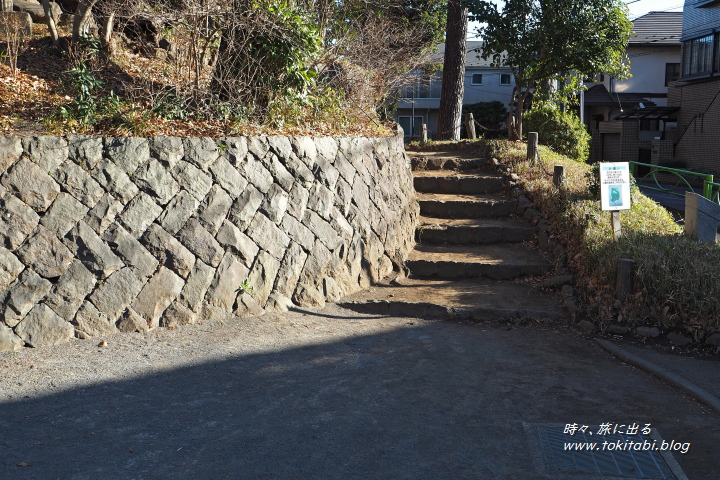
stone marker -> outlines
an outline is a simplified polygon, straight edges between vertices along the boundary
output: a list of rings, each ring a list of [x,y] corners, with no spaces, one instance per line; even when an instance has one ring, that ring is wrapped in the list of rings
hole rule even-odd
[[[718,225],[720,227],[720,205],[709,200],[700,195],[688,191],[685,195],[685,235],[695,240],[703,242],[717,242]]]

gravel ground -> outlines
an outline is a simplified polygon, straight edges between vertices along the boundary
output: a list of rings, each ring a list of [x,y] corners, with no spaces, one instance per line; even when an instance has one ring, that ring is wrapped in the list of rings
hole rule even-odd
[[[466,324],[408,318],[371,316],[332,306],[323,310],[269,315],[139,334],[118,334],[104,339],[108,345],[98,348],[98,341],[76,341],[50,348],[0,353],[0,479],[121,479],[509,479],[559,479],[528,434],[528,425],[549,424],[649,423],[666,439],[692,443],[688,453],[674,456],[691,480],[716,480],[720,465],[720,417],[696,401],[642,371],[618,362],[593,342],[561,324],[501,325]]]

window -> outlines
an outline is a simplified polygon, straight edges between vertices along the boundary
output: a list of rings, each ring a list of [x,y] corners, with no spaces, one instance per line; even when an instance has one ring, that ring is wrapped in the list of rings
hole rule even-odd
[[[665,78],[665,87],[671,82],[677,81],[680,77],[681,71],[680,67],[680,63],[666,63]]]
[[[659,131],[660,129],[659,119],[640,119],[639,130],[644,131]]]
[[[431,90],[432,82],[429,76],[423,71],[410,72],[410,78],[407,85],[404,86],[402,90],[402,97],[406,99],[416,99],[431,98]]]
[[[430,81],[418,79],[412,83],[404,87],[402,94],[403,98],[408,99],[415,99],[430,98]]]
[[[475,73],[477,74],[472,74],[471,83],[473,85],[482,85],[483,79],[483,74]]]
[[[413,118],[415,118],[414,125],[411,125],[411,116],[398,116],[398,123],[403,129],[405,137],[414,137],[419,135],[421,128],[423,122],[424,124],[424,120],[422,116],[417,116]],[[414,132],[412,127],[414,126]]]
[[[509,74],[501,74],[500,77],[500,85],[510,85],[511,83],[511,75]]]
[[[702,37],[686,41],[683,45],[683,68],[682,70],[683,76],[690,76],[710,73],[713,68],[713,54],[715,39],[715,34]]]

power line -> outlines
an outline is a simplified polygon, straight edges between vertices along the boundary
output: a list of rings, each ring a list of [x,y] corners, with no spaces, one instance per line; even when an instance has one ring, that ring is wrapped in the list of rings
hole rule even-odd
[[[637,57],[646,56],[663,53],[673,52],[677,51],[679,54],[679,50],[680,46],[678,44],[677,50],[675,49],[668,49],[656,51],[650,51],[637,53],[630,55],[628,55],[628,58],[633,58]]]
[[[680,4],[682,5],[678,5],[661,10],[654,10],[648,11],[631,19],[633,21],[643,16],[653,12],[667,12],[680,8],[684,7],[684,4]]]

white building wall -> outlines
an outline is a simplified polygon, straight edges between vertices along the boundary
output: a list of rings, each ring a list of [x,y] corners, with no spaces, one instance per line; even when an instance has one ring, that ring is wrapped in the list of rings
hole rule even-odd
[[[630,61],[631,77],[625,80],[614,80],[614,92],[625,93],[667,93],[668,89],[665,85],[665,68],[667,63],[680,63],[680,48],[679,43],[676,47],[670,46],[651,47],[647,46],[634,46],[628,47],[628,54]]]
[[[505,106],[509,105],[515,83],[512,75],[509,69],[495,69],[479,68],[473,69],[467,68],[465,75],[465,90],[463,104],[471,104],[481,102],[501,101]],[[482,74],[482,85],[472,85],[473,74]],[[501,74],[505,74],[510,76],[510,85],[501,85]]]
[[[471,104],[481,102],[499,101],[508,108],[515,83],[509,68],[468,67],[465,71],[463,104]],[[426,123],[432,137],[437,133],[438,114],[442,84],[442,77],[439,75],[433,78],[429,86],[429,93],[428,98],[417,98],[413,99],[403,98],[398,101],[395,117],[398,122],[402,116],[404,121],[408,123],[414,114],[415,118],[422,118],[422,122]],[[483,76],[481,85],[472,85],[473,74],[481,73]],[[501,74],[510,75],[510,85],[501,84]],[[409,129],[407,129],[405,137],[409,136]],[[419,126],[415,125],[418,131]]]

